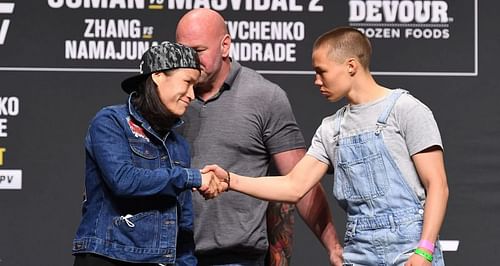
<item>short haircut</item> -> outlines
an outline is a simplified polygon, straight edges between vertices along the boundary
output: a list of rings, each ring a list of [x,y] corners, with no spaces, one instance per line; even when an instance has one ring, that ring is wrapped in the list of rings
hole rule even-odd
[[[319,36],[314,43],[313,50],[315,50],[325,45],[326,45],[329,50],[327,55],[338,62],[342,62],[348,58],[354,57],[357,58],[363,67],[368,71],[372,52],[372,48],[369,39],[360,31],[351,27],[337,27]]]

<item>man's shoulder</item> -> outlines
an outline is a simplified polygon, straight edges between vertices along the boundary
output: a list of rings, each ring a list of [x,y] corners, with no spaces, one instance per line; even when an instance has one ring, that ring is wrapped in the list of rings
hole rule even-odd
[[[253,69],[242,65],[241,68],[238,78],[240,85],[246,85],[254,87],[257,89],[276,90],[282,90],[280,86],[265,77],[264,76]]]

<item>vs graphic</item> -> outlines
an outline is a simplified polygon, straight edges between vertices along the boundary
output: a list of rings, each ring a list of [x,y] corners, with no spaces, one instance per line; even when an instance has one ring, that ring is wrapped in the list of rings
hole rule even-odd
[[[1,21],[0,26],[0,45],[3,45],[5,41],[10,22],[10,19],[1,19],[1,17],[0,17]],[[0,3],[0,15],[5,14],[11,14],[13,13],[15,4],[13,3]]]

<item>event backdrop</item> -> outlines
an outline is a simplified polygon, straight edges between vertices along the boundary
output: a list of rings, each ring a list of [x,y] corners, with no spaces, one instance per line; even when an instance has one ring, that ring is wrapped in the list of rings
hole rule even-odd
[[[219,11],[226,17],[229,31],[233,38],[232,57],[247,66],[252,67],[283,87],[288,94],[298,121],[308,142],[323,117],[331,114],[345,103],[328,103],[313,85],[310,57],[312,43],[318,35],[336,26],[351,25],[364,31],[372,40],[374,52],[371,68],[377,80],[384,86],[405,88],[431,108],[439,124],[444,144],[450,194],[447,216],[441,232],[447,265],[498,265],[495,251],[500,245],[500,179],[500,115],[497,65],[499,58],[500,37],[498,13],[500,4],[496,1],[462,0],[455,1],[309,0],[58,0],[32,1],[0,0],[0,266],[36,265],[59,266],[72,265],[71,244],[80,217],[84,172],[83,140],[89,121],[102,106],[125,102],[126,96],[118,85],[124,77],[136,72],[140,56],[149,47],[164,40],[173,40],[177,20],[188,10],[199,7],[211,8]],[[328,265],[327,254],[297,215],[292,265]],[[326,176],[322,182],[330,196],[330,203],[340,237],[344,234],[344,214],[331,196],[332,176]]]

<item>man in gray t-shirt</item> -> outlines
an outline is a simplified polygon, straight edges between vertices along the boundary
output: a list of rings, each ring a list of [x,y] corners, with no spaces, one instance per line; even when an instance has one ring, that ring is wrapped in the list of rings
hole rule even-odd
[[[287,174],[305,153],[305,144],[285,93],[280,87],[266,79],[253,70],[242,66],[229,58],[231,40],[222,17],[215,11],[208,9],[195,9],[184,15],[177,25],[176,37],[178,42],[193,48],[198,52],[201,61],[202,71],[199,82],[195,89],[196,98],[192,103],[184,118],[186,122],[180,131],[191,145],[192,166],[201,168],[208,164],[219,164],[230,170],[254,176],[267,175],[272,160],[280,174]],[[229,192],[212,201],[207,201],[197,193],[193,194],[194,216],[194,235],[198,265],[262,265],[269,250],[268,265],[289,265],[292,247],[293,221],[293,205],[288,204],[270,203],[235,192]],[[317,185],[296,205],[300,215],[326,248],[332,265],[341,265],[341,247],[338,241],[323,187]]]

